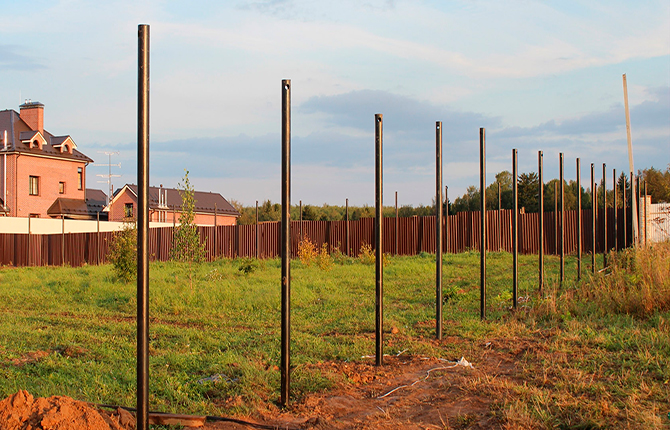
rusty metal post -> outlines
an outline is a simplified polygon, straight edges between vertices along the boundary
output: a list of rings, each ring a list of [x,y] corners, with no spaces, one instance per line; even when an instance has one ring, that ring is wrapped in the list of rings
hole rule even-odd
[[[498,221],[498,227],[497,225],[498,233],[497,235],[498,239],[498,251],[502,247],[503,239],[502,241],[503,233],[503,228],[501,196],[501,186],[500,182],[497,182],[498,200],[498,209],[497,213]]]
[[[555,255],[559,255],[558,221],[558,182],[554,182],[554,237],[555,241],[554,245]]]
[[[592,251],[591,255],[592,269],[592,273],[595,274],[596,272],[595,262],[596,248],[597,240],[596,242],[597,234],[596,230],[597,226],[597,193],[595,179],[594,169],[594,165],[595,164],[591,163],[591,189],[592,211]]]
[[[399,243],[399,220],[398,215],[399,217],[398,206],[398,193],[399,192],[395,191],[395,253],[396,257],[398,255]]]
[[[27,247],[27,264],[28,268],[31,264],[31,218],[32,217],[28,216],[28,226]]]
[[[644,183],[644,246],[647,247],[648,237],[648,218],[647,197],[647,182],[645,178]]]
[[[616,179],[616,169],[613,169],[613,199],[614,217],[613,224],[614,242],[613,246],[614,248],[614,252],[618,252],[618,224],[617,189],[618,189]]]
[[[302,202],[300,199],[299,204],[299,242],[300,244],[303,240],[303,217]]]
[[[149,229],[149,85],[149,25],[140,25],[138,31],[138,219],[138,225],[137,262],[138,266],[137,281],[137,413],[137,430],[148,430],[149,408],[149,264],[148,257],[149,245],[148,241]]]
[[[539,206],[538,210],[539,222],[539,257],[538,267],[539,275],[539,291],[542,293],[544,281],[544,194],[543,171],[543,151],[538,151],[538,165],[539,187]]]
[[[96,213],[97,225],[96,245],[97,251],[97,255],[96,259],[97,263],[95,264],[99,265],[100,263],[100,225],[99,212]]]
[[[259,250],[260,246],[259,229],[259,205],[258,200],[256,200],[255,223],[255,254],[256,260],[258,260],[260,255],[260,251]]]
[[[436,216],[435,232],[436,236],[436,337],[438,340],[442,339],[442,122],[437,120],[436,125],[436,195],[435,202],[436,206],[435,210]]]
[[[449,207],[448,190],[448,186],[445,186],[445,223],[444,221],[445,227],[445,239],[444,237],[445,245],[445,250],[448,254],[449,250]]]
[[[624,238],[622,248],[628,248],[627,223],[627,209],[626,198],[625,173],[624,175],[624,180],[622,184],[622,196],[623,218],[623,236]]]
[[[375,229],[375,239],[376,249],[375,253],[376,289],[376,300],[375,304],[376,318],[376,352],[375,354],[377,367],[383,365],[383,249],[382,244],[383,222],[383,133],[383,114],[375,114],[375,204],[376,208]]]
[[[65,266],[65,230],[64,215],[61,215],[62,224],[61,243],[61,266]]]
[[[565,264],[565,203],[564,196],[564,157],[563,153],[559,153],[560,183],[560,197],[561,201],[560,214],[560,283],[562,284],[564,280]]]
[[[214,222],[214,252],[213,259],[216,260],[217,256],[217,252],[218,248],[217,243],[217,234],[218,220],[217,222],[218,216],[218,210],[217,205],[215,202],[214,215],[215,215]]]
[[[480,317],[483,321],[486,317],[486,256],[487,240],[486,205],[486,167],[485,163],[486,159],[485,152],[485,128],[480,128]]]
[[[603,163],[603,187],[602,191],[603,195],[603,268],[607,267],[607,255],[608,251],[607,230],[607,198],[606,175],[606,165],[607,164]]]
[[[641,192],[640,181],[640,177],[638,174],[636,177],[637,186],[636,189],[636,203],[637,209],[636,213],[637,217],[637,239],[636,246],[641,246],[643,242],[643,238],[641,234],[641,225],[642,221],[640,212],[642,209],[640,206]]]
[[[513,255],[513,289],[512,291],[513,309],[517,310],[518,298],[518,153],[517,149],[512,149],[513,179],[513,212],[512,233]]]
[[[577,279],[581,281],[582,265],[582,216],[581,175],[581,171],[580,158],[576,158],[576,165],[577,199],[577,273]]]
[[[290,186],[291,176],[290,172],[291,164],[290,152],[291,140],[291,80],[282,80],[282,183],[281,187],[282,199],[281,250],[281,367],[281,393],[280,404],[285,407],[288,405],[290,392],[290,255],[291,250],[290,239]]]
[[[348,197],[345,202],[346,232],[346,255],[350,257],[350,229],[349,208]]]

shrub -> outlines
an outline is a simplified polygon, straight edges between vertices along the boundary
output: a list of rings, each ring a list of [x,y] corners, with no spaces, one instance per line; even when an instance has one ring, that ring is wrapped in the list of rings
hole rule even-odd
[[[371,244],[363,243],[359,251],[359,261],[363,264],[367,265],[371,265],[375,264],[376,258],[375,254],[376,250],[372,248]],[[388,266],[390,260],[388,254],[382,254],[382,266],[384,267]]]
[[[310,266],[316,259],[318,254],[318,250],[308,237],[304,237],[302,241],[299,242],[298,249],[298,256],[300,261],[307,266]]]
[[[135,223],[125,223],[123,229],[114,233],[112,240],[110,244],[109,258],[113,265],[117,277],[127,283],[137,278],[137,231]]]
[[[328,252],[328,244],[323,242],[320,252],[316,255],[316,260],[318,267],[322,270],[327,271],[331,270],[334,264],[334,260]]]

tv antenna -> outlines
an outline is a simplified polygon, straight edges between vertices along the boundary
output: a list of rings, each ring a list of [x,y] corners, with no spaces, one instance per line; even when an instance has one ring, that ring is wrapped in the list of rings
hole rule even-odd
[[[95,163],[91,166],[102,167],[109,167],[108,175],[102,174],[97,174],[96,176],[105,178],[106,176],[107,180],[105,181],[96,181],[99,183],[107,183],[108,185],[107,205],[109,205],[113,191],[113,187],[112,180],[113,177],[121,177],[121,175],[113,174],[111,168],[114,167],[121,167],[121,163],[116,164],[112,164],[111,159],[112,155],[118,155],[120,151],[98,151],[98,153],[104,154],[108,156],[109,163],[105,164],[101,164]]]

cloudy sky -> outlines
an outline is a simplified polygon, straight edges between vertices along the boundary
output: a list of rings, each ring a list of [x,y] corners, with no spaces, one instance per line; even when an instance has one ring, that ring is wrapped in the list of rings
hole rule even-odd
[[[663,1],[572,0],[562,1],[431,1],[375,0],[327,2],[283,0],[174,2],[170,1],[38,1],[0,3],[0,109],[16,109],[26,98],[45,103],[45,128],[55,134],[71,134],[80,150],[100,163],[108,163],[103,151],[117,151],[114,186],[136,182],[137,24],[151,25],[151,183],[175,187],[187,168],[197,189],[215,191],[246,204],[280,197],[281,79],[292,79],[292,200],[313,204],[374,203],[374,113],[384,113],[384,200],[390,204],[396,190],[401,204],[430,204],[434,191],[435,120],[443,120],[444,176],[453,199],[478,182],[479,127],[486,127],[488,181],[493,182],[495,172],[511,168],[511,150],[518,147],[520,172],[537,171],[537,150],[544,150],[546,179],[558,176],[558,152],[566,156],[566,180],[575,178],[574,158],[582,159],[582,177],[588,179],[590,163],[596,163],[599,179],[605,162],[610,169],[628,170],[622,75],[627,73],[636,169],[653,166],[664,170],[670,162],[670,3]],[[95,175],[107,173],[107,167],[89,167],[88,187],[106,188]]]

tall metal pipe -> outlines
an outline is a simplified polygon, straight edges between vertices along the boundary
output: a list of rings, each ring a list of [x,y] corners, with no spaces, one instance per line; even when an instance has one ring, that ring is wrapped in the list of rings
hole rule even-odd
[[[281,248],[281,359],[280,367],[281,377],[281,395],[280,402],[282,406],[286,407],[289,401],[290,387],[290,297],[291,293],[290,286],[290,254],[291,250],[290,239],[290,208],[291,202],[290,198],[291,164],[290,150],[291,142],[291,81],[285,78],[282,82],[282,183],[281,187],[282,203]]]
[[[448,190],[448,186],[445,186],[445,198],[444,196],[445,204],[445,239],[444,237],[445,245],[445,249],[448,254],[449,250],[449,207]]]
[[[303,241],[303,215],[302,202],[300,199],[299,204],[299,243]]]
[[[376,210],[375,227],[375,239],[376,251],[375,249],[376,295],[375,307],[376,317],[376,351],[375,355],[376,359],[376,365],[380,367],[383,363],[383,249],[382,245],[383,219],[383,130],[383,114],[375,114],[375,206]]]
[[[559,232],[558,228],[559,222],[558,223],[559,218],[558,201],[558,182],[554,182],[554,247],[555,255],[559,255]]]
[[[435,202],[436,206],[435,210],[436,216],[435,232],[436,236],[436,337],[438,340],[442,339],[442,122],[437,120],[436,125],[436,195]]]
[[[618,189],[616,179],[616,169],[613,169],[613,198],[614,218],[613,223],[614,243],[613,245],[615,253],[618,251],[618,222],[617,189]]]
[[[560,175],[560,198],[561,202],[560,213],[560,281],[562,285],[565,277],[565,234],[565,209],[564,186],[564,157],[563,153],[559,153]]]
[[[398,255],[399,247],[399,222],[398,201],[398,193],[399,192],[395,191],[395,253],[396,257]]]
[[[486,318],[486,251],[487,237],[486,204],[486,173],[485,138],[485,128],[480,128],[480,317],[482,320]]]
[[[627,213],[626,185],[625,174],[622,183],[622,196],[623,218],[623,238],[624,238],[622,247],[626,249],[629,245],[627,231],[628,231],[627,226]]]
[[[513,179],[513,214],[512,231],[513,253],[513,288],[512,292],[513,308],[517,310],[518,298],[518,153],[517,149],[512,149]]]
[[[581,171],[580,158],[576,158],[576,165],[577,199],[577,279],[581,281],[582,265],[582,214],[581,175]]]
[[[149,234],[149,93],[150,86],[149,73],[150,58],[149,25],[141,24],[138,29],[138,179],[137,256],[138,269],[137,274],[137,402],[136,425],[138,430],[148,430],[149,409],[149,262],[148,258],[149,248],[148,238]]]
[[[544,279],[544,194],[543,171],[543,151],[538,151],[538,165],[539,187],[539,206],[538,210],[539,222],[539,254],[538,256],[539,260],[538,264],[539,278],[539,284],[538,288],[541,293],[543,289]]]
[[[637,185],[636,190],[636,197],[635,201],[637,202],[637,209],[635,212],[637,216],[637,241],[636,246],[643,244],[643,238],[640,233],[641,229],[641,223],[642,223],[640,211],[643,209],[639,205],[641,197],[640,176],[636,174],[636,181]]]
[[[596,242],[597,213],[597,193],[595,180],[594,165],[595,164],[591,163],[591,189],[592,211],[592,254],[591,252],[592,273],[595,274],[596,272],[595,262],[596,248],[597,240]]]
[[[607,266],[607,255],[608,251],[607,236],[607,198],[606,175],[606,165],[607,164],[603,163],[603,186],[602,190],[603,196],[603,268]]]
[[[345,243],[346,247],[346,255],[350,257],[350,232],[349,207],[348,198],[346,199],[345,208],[346,230],[346,239]]]
[[[256,244],[255,249],[255,256],[258,261],[260,254],[259,250],[260,246],[259,233],[259,203],[257,199],[256,201],[255,222],[255,240]]]
[[[32,217],[28,216],[28,221],[27,242],[27,256],[26,254],[27,260],[27,266],[31,266],[31,218]]]
[[[644,183],[644,246],[647,247],[648,235],[648,218],[647,197],[647,182],[645,178]]]

